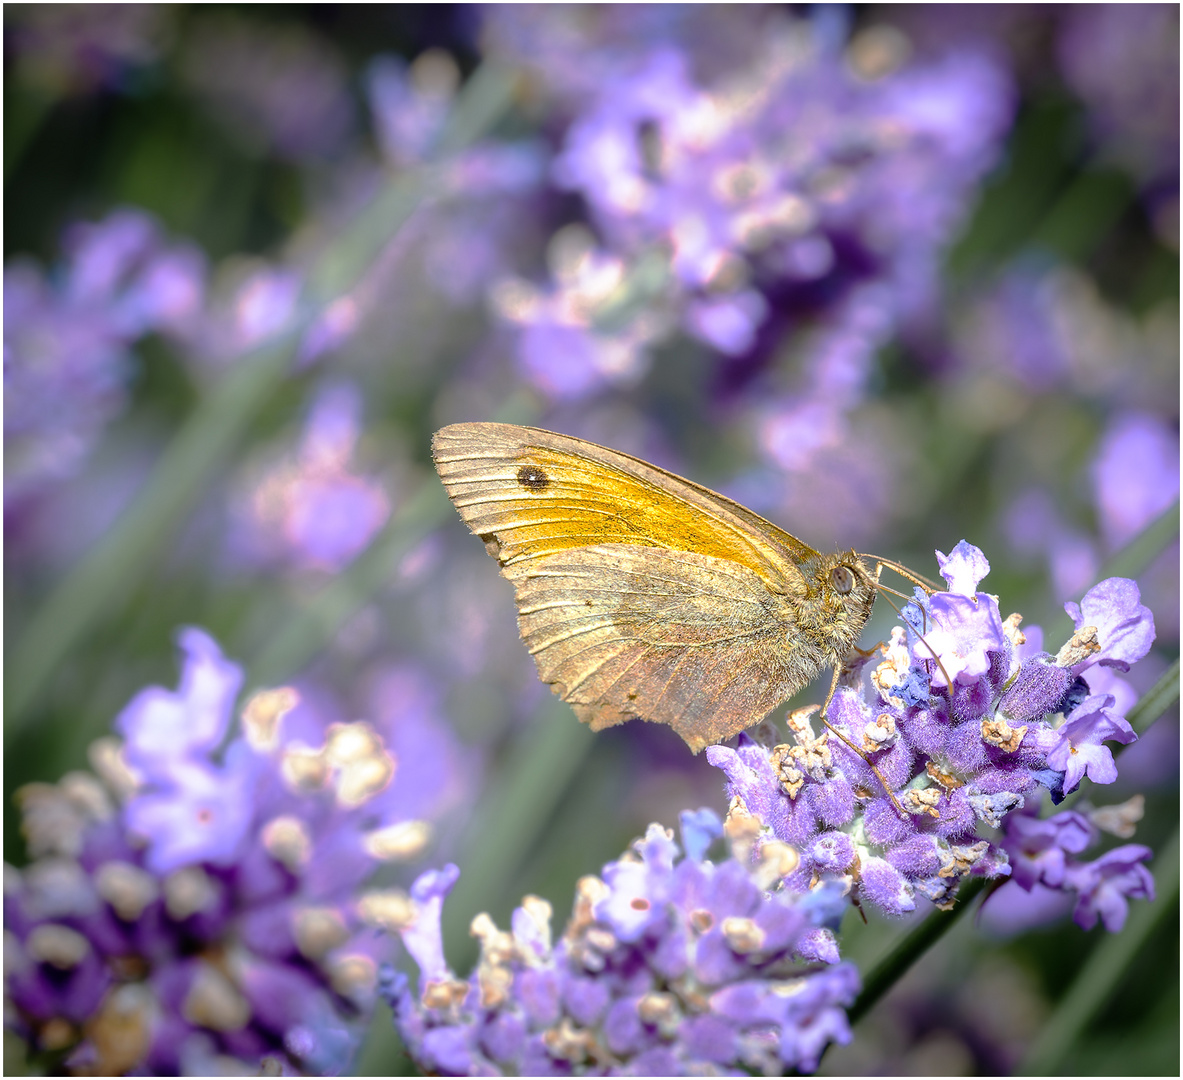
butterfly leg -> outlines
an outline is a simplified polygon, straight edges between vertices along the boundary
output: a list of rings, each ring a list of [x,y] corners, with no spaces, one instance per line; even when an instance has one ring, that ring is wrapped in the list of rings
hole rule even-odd
[[[820,718],[827,728],[845,745],[865,762],[875,775],[899,816],[904,820],[909,820],[908,815],[893,792],[887,781],[879,769],[864,751],[857,746],[842,732],[830,723],[827,715],[830,704],[838,685],[842,665],[836,665],[828,694],[820,714]]]

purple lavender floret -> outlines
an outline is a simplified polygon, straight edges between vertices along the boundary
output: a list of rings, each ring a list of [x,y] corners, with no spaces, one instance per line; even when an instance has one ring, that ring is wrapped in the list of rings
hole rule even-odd
[[[203,1075],[277,1070],[287,1074],[333,1074],[348,1070],[374,1002],[379,965],[390,957],[391,931],[409,921],[413,900],[399,888],[366,888],[367,879],[383,864],[417,857],[429,839],[429,823],[408,816],[403,791],[419,787],[414,776],[399,779],[395,746],[405,744],[428,702],[407,672],[392,672],[379,684],[381,722],[331,723],[312,695],[304,701],[292,688],[262,691],[247,699],[238,724],[231,716],[243,675],[205,631],[187,628],[179,637],[184,666],[178,691],[151,687],[137,694],[116,721],[124,742],[108,736],[91,747],[95,773],[71,772],[58,784],[29,784],[17,792],[31,863],[21,870],[5,867],[6,1022],[39,1050],[63,1053],[67,1069],[96,1074]],[[427,769],[438,755],[427,751],[420,759]]]
[[[1096,663],[1126,671],[1148,652],[1155,636],[1154,620],[1151,611],[1140,602],[1140,594],[1137,584],[1129,579],[1111,578],[1096,585],[1086,593],[1080,604],[1066,603],[1064,609],[1074,622],[1077,631],[1067,648],[1076,648],[1070,657],[1074,673],[1079,674]]]
[[[801,857],[789,883],[804,894],[824,883],[895,916],[913,910],[917,895],[947,907],[966,876],[1014,876],[1023,888],[1073,889],[1080,898],[1076,918],[1083,923],[1096,910],[1111,928],[1120,924],[1121,897],[1147,895],[1153,885],[1137,851],[1110,864],[1103,855],[1091,877],[1064,860],[1094,843],[1098,835],[1087,819],[1068,813],[1041,821],[1034,817],[1043,788],[1058,802],[1086,776],[1095,783],[1113,783],[1118,774],[1108,742],[1131,743],[1136,736],[1122,712],[1134,702],[1128,688],[1094,676],[1095,692],[1080,672],[1126,669],[1149,650],[1154,624],[1132,581],[1110,578],[1091,589],[1079,607],[1068,605],[1078,630],[1055,657],[1038,650],[1043,636],[1034,629],[1030,646],[1019,629],[1020,615],[1002,619],[996,597],[976,590],[990,568],[981,551],[963,541],[948,555],[936,554],[950,591],[918,596],[905,611],[907,630],[898,626],[866,681],[860,663],[845,674],[821,725],[815,705],[788,715],[789,742],[773,746],[741,734],[735,746],[709,746],[706,758],[726,774],[728,794]]]
[[[1154,879],[1144,864],[1154,853],[1144,845],[1128,844],[1115,848],[1086,863],[1077,857],[1097,843],[1101,832],[1096,822],[1103,822],[1108,830],[1122,836],[1133,835],[1133,823],[1141,814],[1141,798],[1137,797],[1121,807],[1103,808],[1090,814],[1068,810],[1040,820],[1026,810],[1011,815],[1005,823],[1003,843],[1010,855],[1014,885],[1029,893],[1051,890],[1075,897],[1074,921],[1086,930],[1094,927],[1099,917],[1109,932],[1119,932],[1125,924],[1130,898],[1154,900]],[[1005,912],[993,921],[1003,923],[1023,917],[1022,909]]]
[[[481,941],[481,959],[469,980],[458,980],[445,966],[439,921],[442,902],[458,876],[454,866],[422,875],[413,888],[415,919],[401,931],[404,943],[420,968],[416,986],[389,968],[380,979],[381,991],[393,1005],[397,1027],[416,1064],[428,1073],[459,1075],[739,1075],[815,1069],[825,1045],[851,1039],[845,1011],[860,987],[856,970],[838,960],[831,933],[820,925],[834,914],[826,889],[804,896],[784,884],[798,861],[792,848],[760,832],[758,821],[737,807],[722,826],[710,810],[682,814],[684,857],[668,831],[654,824],[623,858],[579,882],[573,914],[560,941],[551,944],[550,904],[529,896],[514,913],[511,932],[500,931],[485,914],[473,920],[473,933]],[[718,864],[703,857],[707,845],[724,831],[732,853]]]
[[[379,479],[356,470],[355,451],[362,432],[362,396],[352,383],[336,382],[319,387],[311,401],[298,446],[264,475],[238,509],[237,529],[230,539],[233,556],[249,564],[275,565],[301,571],[339,572],[367,548],[390,515],[391,499]]]

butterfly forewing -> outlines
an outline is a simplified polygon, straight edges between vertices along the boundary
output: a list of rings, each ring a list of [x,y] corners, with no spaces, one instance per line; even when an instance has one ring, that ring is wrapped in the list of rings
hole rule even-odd
[[[542,429],[491,423],[474,423],[445,426],[433,439],[433,459],[451,499],[474,534],[496,539],[502,564],[597,543],[627,543],[703,553],[734,561],[755,571],[774,591],[783,591],[786,582],[801,578],[795,563],[817,552],[744,508],[707,489],[624,454]]]

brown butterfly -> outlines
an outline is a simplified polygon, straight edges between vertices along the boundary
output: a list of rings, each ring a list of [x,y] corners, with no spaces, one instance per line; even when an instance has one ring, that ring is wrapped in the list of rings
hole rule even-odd
[[[496,423],[461,423],[442,428],[433,438],[433,459],[452,502],[515,587],[520,632],[544,680],[595,731],[637,717],[671,726],[696,753],[753,725],[829,666],[837,666],[853,647],[872,611],[883,559],[872,568],[854,550],[824,555],[742,506],[706,488],[633,457],[584,440],[536,428]]]

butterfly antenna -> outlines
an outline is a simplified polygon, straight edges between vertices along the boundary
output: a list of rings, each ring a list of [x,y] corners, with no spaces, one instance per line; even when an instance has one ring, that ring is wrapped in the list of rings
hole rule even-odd
[[[945,680],[947,686],[952,686],[952,681],[940,658],[932,647],[927,641],[923,633],[916,631],[917,636],[936,662]],[[901,610],[890,598],[885,596],[885,600],[893,609],[903,622],[908,622]],[[902,595],[892,590],[884,590],[898,596]],[[922,608],[921,613],[926,623],[927,616]]]
[[[929,593],[943,591],[941,586],[896,561],[868,553],[861,553],[859,557],[865,559],[870,560],[875,563],[877,570],[882,567],[890,568],[914,584],[919,586]]]

